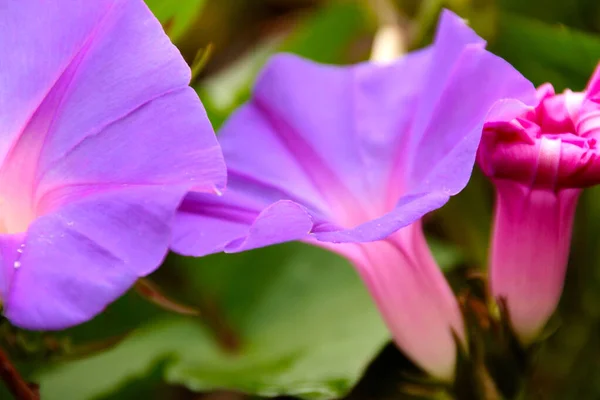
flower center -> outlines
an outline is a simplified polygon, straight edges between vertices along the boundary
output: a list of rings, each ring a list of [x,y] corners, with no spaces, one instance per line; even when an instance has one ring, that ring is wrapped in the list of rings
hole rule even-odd
[[[35,218],[35,214],[33,210],[29,205],[28,199],[19,197],[18,194],[10,190],[9,192],[0,194],[0,234],[12,234],[25,232],[31,223]]]
[[[19,152],[13,152],[8,155],[0,169],[0,234],[12,234],[25,232],[36,216],[36,212],[33,199],[33,178],[31,157],[27,157]]]

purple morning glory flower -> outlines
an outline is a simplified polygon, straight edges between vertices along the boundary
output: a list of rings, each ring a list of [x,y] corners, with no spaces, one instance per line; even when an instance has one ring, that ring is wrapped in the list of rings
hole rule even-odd
[[[220,139],[228,165],[229,189],[222,198],[213,198],[192,192],[184,201],[177,216],[173,248],[181,254],[199,256],[219,251],[236,252],[292,240],[299,240],[337,252],[353,262],[375,300],[397,343],[412,360],[434,376],[444,380],[452,380],[456,357],[455,333],[464,343],[465,337],[462,317],[456,300],[430,252],[421,229],[420,217],[440,207],[465,186],[471,174],[485,117],[496,102],[504,98],[518,98],[525,102],[535,99],[523,98],[532,85],[507,63],[484,49],[485,43],[455,15],[447,11],[442,15],[434,45],[413,53],[387,66],[370,64],[342,67],[320,65],[291,55],[278,55],[266,67],[255,86],[251,100],[237,111],[223,128]],[[508,109],[512,100],[499,105]]]
[[[0,246],[1,265],[0,296],[6,317],[18,326],[34,329],[59,329],[88,320],[128,289],[136,280],[157,268],[166,254],[171,236],[170,226],[176,210],[186,191],[213,192],[224,186],[225,171],[221,153],[202,106],[194,91],[188,87],[191,71],[142,0],[0,0]]]

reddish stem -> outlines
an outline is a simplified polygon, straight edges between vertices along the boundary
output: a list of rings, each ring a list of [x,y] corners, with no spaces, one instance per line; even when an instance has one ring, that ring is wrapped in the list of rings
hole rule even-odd
[[[0,377],[4,382],[6,386],[13,395],[16,400],[39,400],[40,398],[38,390],[35,385],[31,385],[23,379],[6,354],[1,348],[0,350]]]

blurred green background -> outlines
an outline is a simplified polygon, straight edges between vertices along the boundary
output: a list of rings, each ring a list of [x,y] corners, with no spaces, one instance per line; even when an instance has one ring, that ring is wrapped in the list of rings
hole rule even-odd
[[[149,278],[170,300],[198,309],[200,316],[185,316],[163,310],[133,290],[92,321],[65,332],[43,334],[19,331],[7,325],[0,326],[0,340],[28,379],[40,383],[42,399],[182,399],[243,400],[251,397],[354,398],[418,398],[402,378],[411,367],[394,348],[372,302],[352,268],[340,257],[302,244],[292,243],[235,255],[216,255],[197,260],[170,255],[161,269]],[[430,43],[441,7],[450,8],[469,21],[472,27],[489,42],[489,49],[509,61],[536,85],[550,80],[558,89],[582,90],[600,58],[600,0],[387,0],[146,0],[194,71],[193,83],[216,129],[249,95],[253,79],[272,53],[287,50],[324,63],[346,64],[367,60],[374,34],[382,23],[399,24],[410,50]],[[579,206],[566,291],[548,337],[541,345],[529,377],[528,398],[551,399],[599,399],[600,391],[600,189],[587,190]],[[476,171],[467,189],[439,211],[427,217],[427,230],[435,255],[451,279],[461,281],[468,272],[485,268],[493,197],[489,183]],[[0,399],[11,397],[0,387]]]

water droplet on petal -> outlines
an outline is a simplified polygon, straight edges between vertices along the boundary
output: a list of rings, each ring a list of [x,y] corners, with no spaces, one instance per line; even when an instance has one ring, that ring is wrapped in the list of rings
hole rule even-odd
[[[14,268],[17,269],[21,267],[21,262],[19,261],[15,261],[14,264]]]

